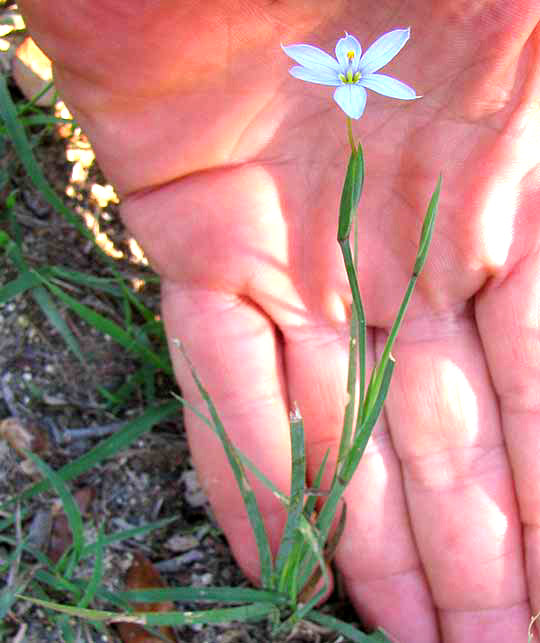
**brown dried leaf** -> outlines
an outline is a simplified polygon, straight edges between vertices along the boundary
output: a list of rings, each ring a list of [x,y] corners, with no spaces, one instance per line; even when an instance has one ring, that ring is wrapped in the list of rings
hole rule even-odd
[[[50,539],[47,554],[53,562],[57,562],[66,550],[72,543],[72,536],[67,517],[60,506],[52,509],[57,512],[53,520]],[[85,487],[77,490],[73,495],[82,514],[86,514],[94,497],[94,490],[90,487]]]
[[[150,561],[141,552],[136,552],[126,579],[126,588],[130,590],[166,587],[166,584]],[[120,637],[124,643],[163,643],[161,639],[151,636],[142,626],[131,623],[118,623],[116,626]],[[134,609],[139,612],[162,612],[173,611],[175,608],[173,603],[169,601],[158,603],[150,603],[138,602],[133,604]],[[165,639],[176,643],[177,639],[173,629],[167,625],[158,628],[161,634]]]
[[[0,421],[0,439],[4,439],[23,459],[20,465],[21,471],[26,475],[33,477],[37,477],[40,475],[37,467],[31,460],[27,459],[24,451],[30,451],[41,456],[49,450],[49,441],[47,433],[35,424],[23,424],[17,417],[11,417]]]
[[[44,453],[48,450],[49,444],[47,433],[39,428],[36,424],[23,424],[17,417],[11,417],[0,421],[0,438],[3,438],[20,456],[25,457],[24,450],[33,452],[39,455]]]

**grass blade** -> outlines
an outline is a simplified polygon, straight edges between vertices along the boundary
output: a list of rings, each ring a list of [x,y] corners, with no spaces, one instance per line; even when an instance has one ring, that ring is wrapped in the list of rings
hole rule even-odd
[[[340,540],[344,530],[346,521],[347,509],[346,503],[343,502],[340,516],[337,527],[327,542],[324,547],[324,559],[325,565],[323,569],[320,565],[315,569],[302,589],[302,598],[312,593],[321,577],[326,571],[326,567],[330,564],[334,557]],[[301,577],[304,577],[311,572],[310,568],[306,567]],[[325,574],[326,581],[328,581]]]
[[[35,454],[25,450],[25,456],[31,460],[37,467],[61,499],[63,507],[73,539],[73,550],[78,561],[84,545],[84,529],[82,517],[78,506],[73,496],[67,487],[64,480],[46,463]]]
[[[0,74],[0,117],[3,121],[10,140],[14,146],[18,156],[34,186],[39,190],[47,202],[78,230],[82,237],[91,241],[97,251],[107,264],[112,266],[113,262],[96,244],[93,234],[69,208],[62,201],[47,181],[37,162],[23,126],[19,119],[17,111],[8,90],[5,77]]]
[[[254,493],[249,483],[241,460],[236,449],[229,439],[215,407],[208,393],[200,380],[181,343],[177,343],[188,365],[195,383],[208,409],[212,419],[215,432],[221,442],[234,475],[245,506],[257,545],[261,570],[261,585],[267,589],[272,589],[274,581],[272,556],[264,522]]]
[[[356,403],[356,387],[358,364],[358,355],[357,351],[358,341],[358,320],[355,307],[353,305],[351,317],[349,340],[349,354],[347,384],[347,403],[345,407],[343,426],[340,442],[335,472],[336,476],[340,464],[343,460],[350,446],[352,437],[352,433]]]
[[[352,151],[349,160],[346,174],[341,196],[339,213],[338,228],[338,241],[341,242],[349,238],[352,224],[355,217],[359,202],[362,193],[364,181],[364,161],[362,148],[359,143],[358,149]]]
[[[303,541],[307,544],[318,563],[320,574],[315,582],[316,583],[322,575],[324,580],[323,587],[306,602],[299,602],[293,614],[279,626],[273,630],[273,634],[276,634],[291,627],[306,616],[322,598],[328,589],[330,581],[328,571],[320,541],[312,525],[307,520],[303,519],[300,523],[299,530],[303,537]],[[313,587],[303,587],[302,594],[307,597],[315,585]],[[294,583],[298,584],[298,578],[294,578]]]
[[[99,526],[95,550],[95,558],[92,576],[78,605],[80,607],[86,608],[92,602],[101,583],[103,575],[103,563],[104,547],[105,545],[104,540],[103,527]]]
[[[359,409],[361,410],[364,405],[364,400],[366,373],[366,320],[358,283],[356,269],[354,259],[352,254],[349,240],[346,239],[339,242],[342,253],[353,302],[357,318],[358,353],[359,367]]]
[[[135,538],[147,534],[156,529],[159,529],[178,520],[178,516],[173,516],[150,523],[138,527],[122,530],[106,535],[104,534],[102,538],[102,546],[105,547],[111,544]],[[81,554],[81,559],[96,554],[98,546],[98,541],[85,545]]]
[[[275,577],[281,581],[281,577],[296,540],[299,523],[303,510],[305,491],[306,465],[303,421],[297,408],[296,409],[290,413],[290,428],[292,459],[291,468],[291,487],[287,518],[276,561]],[[281,592],[285,589],[279,581],[278,587]]]
[[[420,241],[417,256],[413,270],[413,274],[419,275],[423,268],[426,260],[433,233],[435,221],[438,209],[442,180],[442,175],[440,175],[435,189],[430,200],[422,228]]]
[[[167,625],[176,626],[202,624],[221,623],[233,621],[245,621],[260,620],[269,616],[276,611],[276,605],[269,603],[259,603],[236,607],[200,611],[178,612],[137,612],[121,614],[104,610],[96,610],[70,605],[65,605],[51,601],[39,599],[23,595],[18,595],[19,598],[42,607],[72,616],[87,619],[93,621],[109,623],[128,622],[144,625],[155,626]]]
[[[375,402],[368,416],[362,424],[354,439],[353,443],[338,473],[335,477],[327,499],[322,508],[317,518],[316,527],[320,535],[320,542],[325,542],[336,514],[338,505],[341,500],[344,490],[356,470],[372,432],[387,395],[395,363],[391,358],[387,363],[382,384]],[[313,558],[309,558],[307,564],[307,570],[314,564]],[[304,572],[302,583],[308,581]]]
[[[152,363],[156,368],[165,372],[170,372],[170,365],[154,352],[145,346],[141,341],[137,341],[131,334],[127,332],[120,326],[111,320],[98,313],[69,295],[38,273],[36,273],[40,279],[54,295],[64,303],[82,319],[101,332],[108,335],[115,341],[127,350],[139,354],[143,359]]]
[[[237,587],[177,587],[173,588],[160,588],[129,590],[116,593],[119,599],[134,602],[163,602],[167,601],[192,602],[253,603],[272,603],[276,605],[285,605],[288,601],[288,597],[284,594],[267,590]]]
[[[338,632],[354,643],[392,643],[385,634],[383,630],[379,629],[369,634],[363,633],[352,625],[329,615],[316,611],[311,611],[308,617],[308,619],[322,626]]]
[[[40,283],[36,276],[29,270],[24,272],[17,277],[0,288],[0,307],[16,296],[25,292],[30,289],[40,285]]]
[[[330,449],[327,449],[312,485],[308,491],[308,498],[304,507],[304,514],[307,520],[309,520],[315,510],[317,498],[321,496],[320,490],[324,473],[330,452]]]
[[[123,293],[117,284],[115,278],[106,278],[84,273],[61,266],[51,266],[48,274],[41,273],[47,278],[54,278],[60,280],[66,281],[100,292],[104,292],[112,296],[121,297]]]
[[[31,291],[33,297],[51,324],[60,334],[65,343],[81,363],[85,364],[86,360],[78,342],[53,300],[43,286],[39,286]]]
[[[149,408],[139,417],[126,423],[124,427],[109,437],[103,440],[95,447],[57,471],[55,475],[59,476],[64,482],[68,481],[84,473],[105,460],[116,455],[138,439],[156,424],[163,421],[179,411],[181,405],[176,401],[169,401]],[[51,488],[51,483],[48,479],[33,485],[18,495],[0,505],[0,509],[4,509],[16,502],[25,500]],[[0,522],[0,530],[14,521],[11,517]]]
[[[440,175],[438,181],[430,200],[422,228],[418,251],[413,270],[408,286],[386,342],[379,364],[374,369],[372,380],[366,399],[362,415],[369,413],[370,406],[377,397],[386,368],[386,364],[390,358],[391,352],[414,290],[416,283],[425,263],[432,237],[438,208],[442,179]]]

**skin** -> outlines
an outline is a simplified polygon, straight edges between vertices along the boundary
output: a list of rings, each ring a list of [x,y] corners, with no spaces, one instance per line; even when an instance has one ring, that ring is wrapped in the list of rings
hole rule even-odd
[[[58,88],[90,138],[102,167],[121,194],[124,222],[141,243],[163,281],[163,313],[178,381],[188,400],[200,404],[192,380],[172,338],[182,339],[234,442],[286,492],[289,478],[288,410],[295,400],[305,420],[310,480],[328,447],[334,458],[345,401],[349,292],[335,235],[337,205],[348,154],[345,117],[331,99],[331,88],[306,84],[287,75],[291,64],[278,45],[306,42],[331,51],[345,29],[367,46],[388,29],[412,26],[412,39],[383,71],[413,86],[423,99],[406,103],[369,93],[366,113],[353,127],[364,146],[367,176],[360,212],[360,284],[368,322],[368,362],[379,353],[410,276],[424,212],[440,171],[444,178],[439,216],[429,257],[394,351],[398,363],[383,417],[347,493],[348,521],[336,558],[352,602],[368,625],[381,625],[403,643],[478,643],[526,640],[530,615],[540,610],[540,188],[538,140],[540,133],[540,2],[519,0],[311,1],[216,0],[207,3],[117,0],[20,0],[34,39],[54,61]],[[217,516],[245,573],[255,580],[258,568],[254,542],[223,454],[215,439],[187,413],[186,423],[194,461]],[[255,484],[274,549],[285,519],[277,501]]]

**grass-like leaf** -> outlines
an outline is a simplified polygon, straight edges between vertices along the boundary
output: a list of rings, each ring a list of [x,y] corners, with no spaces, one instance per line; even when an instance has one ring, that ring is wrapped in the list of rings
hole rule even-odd
[[[236,607],[213,609],[200,611],[178,612],[137,612],[121,614],[104,610],[96,610],[39,599],[19,594],[18,598],[43,607],[72,616],[87,619],[93,621],[110,623],[127,622],[152,626],[176,626],[218,623],[234,621],[258,621],[276,612],[276,606],[271,603],[259,603]]]
[[[357,149],[353,149],[350,156],[341,196],[339,213],[337,241],[341,242],[349,239],[352,225],[363,189],[364,179],[364,166],[363,151],[360,143]]]
[[[437,182],[436,187],[432,195],[422,227],[421,236],[417,256],[413,270],[413,274],[419,275],[423,268],[426,260],[433,233],[435,221],[438,209],[442,180],[442,175],[440,175]]]
[[[85,364],[86,360],[78,341],[75,336],[67,324],[63,316],[54,302],[46,290],[41,286],[36,288],[32,289],[31,293],[33,298],[48,319],[50,323],[59,333],[66,344],[81,363]]]
[[[387,395],[395,362],[391,359],[387,363],[383,380],[376,400],[368,416],[361,425],[360,429],[356,434],[352,445],[339,469],[337,474],[334,478],[329,494],[317,518],[316,525],[319,535],[319,542],[324,543],[327,538],[339,505],[346,487],[354,474],[370,437]],[[302,583],[307,582],[307,572],[303,572]],[[312,557],[308,559],[308,568],[315,563]]]
[[[138,527],[122,530],[108,534],[102,535],[102,546],[105,547],[111,544],[128,540],[134,538],[140,537],[149,533],[154,530],[162,528],[178,520],[178,516],[172,516],[150,523]],[[96,554],[98,546],[98,541],[87,544],[81,553],[81,559]]]
[[[73,479],[111,457],[115,456],[138,439],[156,424],[179,412],[181,405],[175,400],[148,408],[141,416],[126,423],[124,427],[75,460],[67,464],[55,473],[65,482]],[[4,510],[15,502],[21,502],[51,488],[51,481],[46,479],[33,485],[16,496],[0,505],[0,509]],[[13,518],[8,518],[0,521],[0,531],[8,525],[13,524]]]
[[[298,531],[303,535],[303,541],[308,547],[310,551],[318,562],[321,577],[323,578],[323,585],[319,591],[309,597],[306,602],[299,602],[291,616],[273,630],[273,634],[289,629],[296,623],[304,618],[317,604],[321,600],[328,589],[330,581],[323,551],[319,540],[312,525],[307,520],[303,519],[299,524]],[[294,593],[296,593],[296,587],[300,582],[297,574],[290,582],[295,584]],[[310,586],[309,591],[313,590]],[[295,566],[295,570],[299,567]]]
[[[212,419],[213,429],[220,441],[225,452],[234,475],[246,509],[258,549],[262,587],[273,590],[274,584],[272,556],[264,522],[254,493],[246,476],[242,462],[235,447],[230,440],[210,396],[200,380],[194,367],[180,342],[177,343],[187,363],[194,381],[207,407]]]
[[[278,592],[261,589],[257,589],[238,587],[177,587],[175,588],[158,588],[130,590],[116,593],[119,598],[132,602],[145,602],[149,603],[169,601],[190,602],[253,603],[272,603],[276,605],[286,605],[289,598],[284,594]]]
[[[103,527],[99,526],[95,550],[95,557],[92,576],[79,603],[78,601],[78,606],[84,608],[91,604],[101,583],[103,575],[104,538]]]
[[[28,290],[40,285],[39,279],[29,270],[27,270],[11,281],[0,288],[0,306],[4,305],[7,302],[18,295],[22,294]]]
[[[329,455],[330,455],[330,449],[327,449],[323,458],[312,485],[308,492],[308,497],[304,507],[304,514],[308,521],[315,510],[317,498],[322,495],[321,486]]]
[[[376,402],[366,420],[362,423],[361,428],[357,433],[353,443],[337,475],[334,480],[327,499],[317,519],[316,525],[320,532],[322,538],[326,539],[337,511],[337,508],[347,484],[349,483],[356,470],[372,432],[385,400],[394,368],[394,361],[389,359],[381,387]]]
[[[56,592],[65,592],[77,596],[81,595],[82,593],[77,583],[61,576],[61,575],[47,571],[47,569],[41,569],[36,572],[35,579],[42,584],[51,588]],[[52,565],[49,566],[52,570]]]
[[[301,600],[305,596],[312,594],[316,586],[320,579],[326,572],[327,567],[333,559],[345,527],[347,511],[345,502],[343,502],[339,520],[337,526],[324,545],[324,559],[325,565],[323,569],[320,565],[312,572],[307,561],[304,567],[302,577],[304,579],[311,571],[311,575],[302,590]],[[317,545],[321,546],[324,540],[319,537]],[[312,533],[316,533],[315,529],[311,527]],[[328,580],[326,578],[326,585]]]
[[[62,266],[50,266],[48,275],[44,270],[42,273],[45,277],[53,279],[59,285],[57,280],[62,280],[100,292],[104,292],[115,297],[124,297],[122,289],[118,286],[116,278],[106,278],[84,273],[76,270],[66,268]]]
[[[6,568],[9,568],[9,574],[7,577],[7,583],[0,592],[0,619],[4,619],[7,615],[15,601],[18,593],[24,591],[31,580],[36,568],[32,568],[25,573],[19,574],[19,568],[21,555],[27,545],[24,540],[16,544],[14,550],[8,558],[6,562]]]
[[[62,315],[44,287],[41,284],[31,288],[31,295],[51,324],[60,333],[66,344],[72,351],[81,363],[85,363],[85,359],[78,342]],[[5,247],[7,255],[21,273],[21,277],[29,273],[39,281],[39,277],[36,272],[30,271],[18,244],[2,231],[0,238],[0,245]],[[6,292],[9,296],[10,291]]]
[[[284,591],[285,587],[282,583],[282,573],[285,568],[297,537],[297,533],[304,505],[306,470],[304,424],[299,412],[296,408],[290,415],[290,429],[292,458],[291,469],[291,488],[286,522],[275,564],[275,572],[280,591]]]
[[[343,424],[338,453],[338,461],[336,467],[336,474],[337,474],[339,463],[341,463],[350,447],[353,431],[356,402],[356,390],[358,363],[358,354],[357,349],[359,337],[358,319],[355,307],[353,305],[352,309],[349,336],[349,351],[348,364],[347,387],[347,402],[345,408]]]
[[[82,517],[78,506],[73,496],[67,487],[63,478],[35,454],[26,450],[25,455],[35,464],[49,484],[55,491],[61,499],[63,507],[73,539],[73,548],[77,562],[79,558],[85,543],[84,538],[84,529]]]
[[[391,357],[386,361],[381,384],[374,402],[367,415],[360,424],[355,434],[353,445],[347,459],[340,472],[340,476],[346,481],[350,481],[363,454],[378,418],[382,412],[382,408],[386,399],[391,381],[395,365],[395,360]]]
[[[386,366],[403,320],[419,276],[425,263],[434,228],[438,207],[442,178],[440,176],[432,196],[424,219],[419,246],[411,278],[386,342],[380,361],[375,367],[370,385],[370,389],[366,395],[362,416],[367,415],[378,394],[386,370]]]
[[[26,171],[29,178],[48,203],[76,228],[83,238],[90,240],[104,261],[112,266],[113,262],[95,243],[95,239],[92,233],[72,211],[62,201],[48,182],[35,158],[33,151],[8,90],[5,77],[0,74],[0,117],[3,121],[11,142],[14,146],[18,156]]]
[[[142,359],[150,361],[155,367],[166,372],[170,371],[170,364],[163,360],[155,352],[151,350],[141,341],[136,341],[134,337],[115,322],[107,318],[86,305],[82,304],[76,299],[62,290],[38,273],[36,273],[40,279],[54,295],[64,303],[81,318],[101,332],[108,335],[116,342],[127,350],[133,353],[137,353]]]
[[[355,263],[348,238],[339,242],[343,257],[349,284],[351,290],[353,305],[356,315],[356,319],[355,332],[357,336],[358,362],[359,378],[359,408],[363,409],[366,377],[366,319],[359,288]]]
[[[383,630],[379,629],[369,634],[364,633],[353,626],[334,617],[318,611],[311,611],[309,615],[308,620],[340,633],[354,643],[391,643],[390,639],[386,636]]]

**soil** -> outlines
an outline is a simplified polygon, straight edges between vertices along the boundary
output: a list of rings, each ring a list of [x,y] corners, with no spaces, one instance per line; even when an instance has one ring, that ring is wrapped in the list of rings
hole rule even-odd
[[[226,542],[197,483],[179,418],[160,424],[125,451],[70,483],[71,492],[89,491],[86,510],[87,524],[101,524],[108,533],[175,515],[176,521],[145,536],[110,546],[107,551],[104,584],[111,588],[121,588],[134,553],[142,554],[160,568],[172,561],[173,571],[162,571],[162,577],[170,586],[244,586],[248,584],[232,558]],[[101,390],[115,391],[138,366],[131,356],[122,348],[86,324],[66,308],[61,307],[62,316],[91,359],[81,365],[43,313],[29,290],[0,306],[0,420],[10,418],[43,440],[40,455],[54,470],[73,460],[98,442],[99,436],[68,439],[73,429],[109,427],[144,412],[143,395],[135,395],[120,413],[111,413]],[[117,269],[131,281],[145,304],[159,316],[159,286],[137,245],[130,239],[119,219],[117,198],[98,168],[85,134],[39,128],[31,131],[34,152],[49,183],[85,224],[99,231],[101,245],[115,259]],[[6,180],[0,186],[0,229],[20,238],[25,260],[31,267],[60,266],[103,278],[111,275],[91,244],[46,203],[25,174],[9,141],[1,141],[0,175]],[[64,640],[43,611],[18,602],[9,614],[0,640],[39,642]],[[178,641],[194,643],[256,643],[270,640],[268,623],[217,625],[177,628]],[[0,439],[0,502],[16,495],[34,481],[27,463],[8,442]],[[65,283],[73,297],[122,324],[118,300],[88,288]],[[295,643],[321,643],[345,639],[307,623],[301,623],[283,639]],[[55,501],[54,494],[45,493],[31,501],[31,516],[52,514]],[[15,266],[5,253],[0,254],[0,288],[19,275]],[[176,384],[164,374],[156,382],[156,399],[170,400]],[[121,642],[117,632],[111,628],[105,636],[81,629],[81,640]],[[341,603],[334,601],[330,613],[344,617]],[[10,78],[10,90],[15,101],[23,98]],[[0,4],[0,13],[17,9],[10,2]],[[0,562],[10,550],[0,542]],[[4,205],[9,194],[14,198],[10,213]],[[30,518],[23,525],[23,530],[30,530]]]

